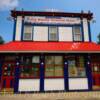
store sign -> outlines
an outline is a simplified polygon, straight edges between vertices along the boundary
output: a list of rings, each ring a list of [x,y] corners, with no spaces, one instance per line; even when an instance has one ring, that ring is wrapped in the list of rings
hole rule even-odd
[[[32,16],[29,16],[25,17],[25,22],[30,23],[43,24],[80,24],[80,18],[76,18],[62,17],[50,17],[52,18],[48,17],[40,17]]]

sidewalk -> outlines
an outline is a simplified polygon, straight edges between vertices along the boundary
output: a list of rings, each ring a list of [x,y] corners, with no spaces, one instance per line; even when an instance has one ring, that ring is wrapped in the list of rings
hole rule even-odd
[[[0,95],[0,100],[100,100],[100,92],[65,92],[67,93],[63,92],[65,93],[37,93],[33,94],[35,93],[31,94],[4,94]]]

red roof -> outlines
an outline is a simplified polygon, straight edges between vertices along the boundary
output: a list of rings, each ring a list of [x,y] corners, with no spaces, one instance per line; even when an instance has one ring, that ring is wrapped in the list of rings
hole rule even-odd
[[[100,54],[100,45],[96,45],[98,44],[91,42],[93,43],[89,42],[28,42],[14,41],[16,42],[11,42],[1,45],[0,46],[0,52],[3,53],[4,51],[4,53],[8,52],[6,53],[11,52],[9,53],[18,52],[59,52],[61,53],[66,52],[70,53],[71,52],[75,53],[73,52],[99,52]]]

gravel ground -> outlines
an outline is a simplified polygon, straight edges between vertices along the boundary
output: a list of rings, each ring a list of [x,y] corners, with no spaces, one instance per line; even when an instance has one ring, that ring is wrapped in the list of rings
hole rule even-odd
[[[1,94],[0,96],[0,100],[74,100],[72,99],[77,100],[100,100],[100,92],[69,92],[71,93],[65,92],[67,93],[40,93],[26,94]]]

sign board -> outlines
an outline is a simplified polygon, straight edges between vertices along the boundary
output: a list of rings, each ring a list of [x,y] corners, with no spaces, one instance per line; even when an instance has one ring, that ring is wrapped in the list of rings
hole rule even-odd
[[[76,18],[64,17],[45,17],[31,16],[26,16],[24,21],[27,23],[35,24],[33,23],[38,24],[80,24],[81,22],[80,18]]]

